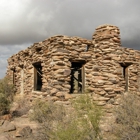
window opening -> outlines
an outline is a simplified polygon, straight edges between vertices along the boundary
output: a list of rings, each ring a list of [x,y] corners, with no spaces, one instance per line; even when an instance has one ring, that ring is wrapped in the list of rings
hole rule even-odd
[[[85,51],[86,53],[89,49],[89,45],[87,45],[85,49]]]
[[[24,56],[27,57],[25,56],[29,56],[29,52],[24,52]]]
[[[43,48],[36,48],[36,52],[40,52],[42,49]]]
[[[122,63],[120,64],[122,68],[122,73],[125,83],[125,91],[128,91],[129,83],[129,78],[128,67],[133,63]]]
[[[72,62],[71,65],[71,79],[70,83],[71,87],[70,89],[70,93],[80,93],[84,92],[85,82],[84,70],[84,66],[85,62]]]
[[[128,91],[128,66],[123,66],[123,75],[125,82],[125,91]]]
[[[15,69],[12,70],[13,74],[13,84],[15,87]]]
[[[21,94],[25,93],[24,92],[24,71],[22,66],[21,68]]]
[[[33,64],[34,68],[34,90],[41,91],[42,87],[42,67],[40,62]]]

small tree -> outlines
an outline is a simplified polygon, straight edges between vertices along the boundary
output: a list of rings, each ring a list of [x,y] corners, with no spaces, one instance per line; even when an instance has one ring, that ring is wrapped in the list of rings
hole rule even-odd
[[[0,93],[4,94],[6,97],[7,98],[11,101],[13,100],[14,92],[14,85],[11,83],[9,78],[7,77],[2,78],[4,79],[0,79]]]
[[[0,79],[0,115],[1,115],[7,112],[8,110],[9,112],[9,107],[10,103],[13,99],[13,95],[14,91],[13,90],[13,86],[9,81],[8,77],[4,77],[6,78]]]

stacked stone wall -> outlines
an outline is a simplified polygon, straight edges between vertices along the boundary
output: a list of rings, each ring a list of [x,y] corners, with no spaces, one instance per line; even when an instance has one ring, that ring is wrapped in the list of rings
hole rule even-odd
[[[100,69],[98,72],[97,76],[94,81],[97,85],[91,84],[91,87],[94,87],[90,89],[96,94],[94,96],[95,100],[103,100],[102,102],[103,104],[107,102],[115,104],[117,103],[114,99],[121,95],[118,94],[121,93],[125,91],[126,82],[123,73],[123,66],[128,66],[128,82],[129,82],[128,86],[128,90],[131,91],[137,91],[138,83],[136,79],[138,79],[139,68],[139,64],[140,52],[135,50],[121,47],[120,34],[118,27],[114,26],[107,25],[105,26],[101,26],[97,28],[93,36],[93,42],[95,47],[96,53],[97,51],[96,56],[92,62],[94,62],[94,60],[99,67],[100,65]],[[102,94],[105,98],[97,98],[98,94]]]
[[[120,34],[118,27],[110,25],[103,25],[105,26],[100,26],[96,29],[92,40],[83,39],[78,37],[56,36],[50,38],[38,43],[34,43],[33,45],[29,47],[25,50],[19,52],[8,59],[8,64],[9,62],[7,73],[13,80],[13,72],[14,70],[16,92],[21,94],[21,86],[23,83],[24,90],[24,94],[28,94],[33,97],[44,98],[52,98],[53,100],[66,99],[69,97],[68,94],[70,92],[71,68],[72,62],[84,62],[85,80],[85,89],[92,94],[94,100],[98,102],[100,105],[113,104],[117,104],[117,100],[120,96],[120,94],[126,90],[126,79],[124,75],[124,68],[128,67],[127,76],[128,74],[128,91],[139,91],[140,71],[139,62],[140,56],[140,52],[135,50],[121,47]],[[33,64],[40,61],[42,68],[42,83],[43,83],[41,92],[34,91],[34,68]]]
[[[33,91],[34,95],[32,96],[36,96],[36,95],[42,97],[49,95],[52,96],[56,95],[58,97],[63,97],[65,93],[69,93],[70,87],[71,62],[76,61],[86,61],[86,66],[91,59],[92,52],[91,54],[91,51],[93,47],[93,46],[92,42],[81,38],[75,37],[71,37],[71,38],[64,36],[57,36],[49,38],[49,39],[39,43],[36,43],[32,46],[23,51],[22,51],[15,55],[10,58],[9,57],[8,63],[10,64],[8,68],[7,75],[13,75],[10,73],[13,73],[13,68],[15,71],[15,78],[16,78],[15,82],[16,92],[20,94],[21,78],[21,69],[25,70],[24,71],[24,90],[25,94],[29,94]],[[43,84],[41,92],[35,92],[34,89],[34,69],[33,64],[37,62],[41,62],[42,68],[42,80]],[[88,46],[89,50],[87,52],[86,50]]]

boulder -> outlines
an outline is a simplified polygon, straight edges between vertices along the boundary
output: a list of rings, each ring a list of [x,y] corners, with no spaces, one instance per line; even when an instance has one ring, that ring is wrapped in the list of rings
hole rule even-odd
[[[9,121],[5,120],[2,126],[3,131],[6,132],[12,131],[16,130],[16,128],[14,124]]]
[[[33,130],[29,127],[31,126],[26,126],[22,128],[19,128],[16,132],[15,136],[18,137],[27,137],[31,135],[32,131]]]
[[[0,135],[0,140],[15,140],[12,138],[7,134],[3,134],[5,133],[1,134]]]

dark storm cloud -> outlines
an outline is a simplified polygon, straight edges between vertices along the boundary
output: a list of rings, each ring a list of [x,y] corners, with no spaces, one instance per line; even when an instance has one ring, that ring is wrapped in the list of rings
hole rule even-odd
[[[138,13],[140,13],[139,7],[140,1],[136,0],[133,1],[129,0],[113,0],[115,1],[109,0],[100,1],[102,0],[95,1],[93,0],[84,1],[86,0],[53,0],[55,1],[47,0],[31,0],[27,1],[25,2],[18,3],[16,8],[20,11],[12,12],[11,15],[12,19],[7,16],[7,18],[3,20],[9,22],[0,27],[0,40],[1,44],[19,44],[39,41],[44,39],[50,36],[58,34],[64,34],[72,36],[79,36],[87,38],[91,38],[95,28],[99,25],[108,23],[113,24],[120,27],[124,33],[122,33],[122,39],[128,37],[127,33],[128,34],[132,33],[132,36],[136,34],[137,29],[139,25]]]
[[[29,45],[35,42],[41,41],[51,36],[58,34],[62,34],[70,36],[78,36],[86,38],[91,39],[93,33],[96,27],[102,24],[111,24],[115,25],[119,27],[121,31],[122,46],[138,49],[140,49],[140,25],[139,27],[140,19],[139,17],[140,13],[140,7],[139,9],[140,1],[138,0],[97,0],[51,0],[26,0],[22,1],[16,0],[9,1],[5,0],[0,0],[0,14],[1,12],[0,19],[1,19],[0,26],[0,49],[4,51],[0,51],[0,62],[3,66],[0,67],[1,71],[4,71],[6,65],[5,63],[7,58],[11,55],[18,52],[21,49],[25,49]],[[4,76],[0,73],[0,77]]]

